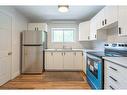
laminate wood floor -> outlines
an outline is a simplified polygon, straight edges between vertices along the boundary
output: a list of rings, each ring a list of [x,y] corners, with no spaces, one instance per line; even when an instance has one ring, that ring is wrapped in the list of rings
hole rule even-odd
[[[74,78],[74,80],[70,79],[72,80],[65,80],[64,82],[63,78],[61,81],[59,78],[59,80],[56,78],[57,81],[56,82],[54,78],[53,81],[51,78],[51,81],[47,81],[43,80],[46,79],[45,76],[46,78],[45,74],[39,75],[21,75],[10,81],[0,87],[0,89],[90,89],[90,87],[87,82],[86,79],[86,75],[85,77],[84,73],[80,72],[75,72],[80,74],[78,75],[82,77],[82,81],[80,78],[79,81],[77,77],[76,81]],[[66,73],[71,73],[69,72],[64,72],[65,76],[66,74]],[[63,72],[59,72],[62,75]],[[49,74],[50,76],[50,72],[48,72]],[[56,74],[59,75],[60,75],[60,74]],[[75,75],[74,73],[73,75]],[[68,75],[70,74],[67,74]]]

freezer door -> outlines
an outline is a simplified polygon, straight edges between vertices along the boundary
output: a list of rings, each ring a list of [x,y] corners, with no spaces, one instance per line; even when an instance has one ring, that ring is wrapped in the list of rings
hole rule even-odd
[[[43,47],[41,46],[22,46],[23,48],[22,53],[23,51],[22,55],[23,53],[22,62],[22,73],[42,73],[43,69]]]
[[[23,39],[22,43],[27,45],[28,44],[32,45],[33,44],[43,44],[43,32],[41,31],[24,31],[23,34],[22,41]]]

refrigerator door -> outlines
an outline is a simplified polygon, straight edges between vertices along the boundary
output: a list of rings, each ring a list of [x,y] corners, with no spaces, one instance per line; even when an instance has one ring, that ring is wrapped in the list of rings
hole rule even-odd
[[[22,44],[25,45],[39,45],[43,44],[43,32],[41,31],[24,31],[23,33]]]
[[[43,47],[41,46],[22,46],[22,50],[23,48],[22,53],[23,54],[22,61],[22,73],[42,73],[43,69]]]

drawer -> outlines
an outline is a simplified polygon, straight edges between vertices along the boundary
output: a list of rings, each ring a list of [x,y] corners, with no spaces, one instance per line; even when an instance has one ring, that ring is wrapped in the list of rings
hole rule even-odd
[[[107,85],[106,89],[107,88],[113,89],[114,88],[115,89],[127,89],[127,82],[125,80],[123,81],[119,79],[118,79],[112,75],[109,75],[107,78],[106,87]],[[114,81],[114,79],[115,79],[115,80]],[[112,87],[113,87],[113,88],[112,88]]]
[[[126,80],[127,80],[127,68],[120,66],[114,63],[108,62],[108,60],[106,64],[107,64],[106,68],[107,66],[107,73],[111,73],[117,76],[121,77]]]
[[[118,85],[115,84],[110,81],[107,81],[106,88],[107,89],[115,90],[116,89],[120,89]]]
[[[112,88],[117,89],[127,89],[127,77],[126,72],[127,74],[127,68],[123,67],[111,62],[107,61],[105,61],[105,76],[104,74],[105,79],[104,83],[105,87],[105,89],[114,89]]]

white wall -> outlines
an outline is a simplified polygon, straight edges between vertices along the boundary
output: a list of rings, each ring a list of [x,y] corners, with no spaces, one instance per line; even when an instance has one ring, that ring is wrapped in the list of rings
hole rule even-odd
[[[27,29],[27,24],[28,20],[22,15],[18,12],[12,7],[6,7],[2,6],[1,8],[0,6],[0,11],[3,12],[4,12],[11,16],[12,18],[12,68],[11,77],[12,79],[19,75],[20,73],[20,32],[21,32]]]
[[[89,48],[89,44],[88,43],[86,42],[82,42],[85,43],[87,43],[87,44],[85,44],[85,45],[79,42],[78,41],[78,23],[77,23],[74,21],[51,21],[53,22],[49,22],[48,25],[48,48],[62,48],[63,46],[63,44],[61,43],[55,43],[51,42],[52,37],[51,36],[51,28],[76,28],[76,32],[75,37],[75,39],[76,37],[75,42],[71,43],[64,43],[65,48],[66,47],[77,48]]]

